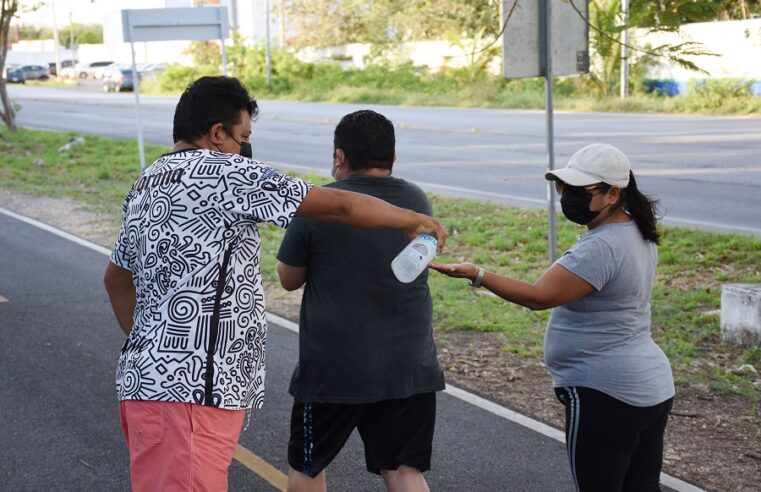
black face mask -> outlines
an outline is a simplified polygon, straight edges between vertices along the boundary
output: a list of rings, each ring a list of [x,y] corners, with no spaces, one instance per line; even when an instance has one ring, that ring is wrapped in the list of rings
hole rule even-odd
[[[248,142],[244,141],[240,142],[240,149],[239,154],[244,157],[249,159],[253,158],[252,147],[250,143]]]
[[[244,141],[238,142],[233,136],[231,132],[226,130],[224,130],[240,147],[239,155],[249,159],[253,158],[252,147],[250,143]]]
[[[582,188],[578,188],[566,186],[560,199],[562,211],[568,220],[581,225],[586,225],[597,217],[601,211],[591,211],[589,207],[593,196],[592,194],[588,193]]]

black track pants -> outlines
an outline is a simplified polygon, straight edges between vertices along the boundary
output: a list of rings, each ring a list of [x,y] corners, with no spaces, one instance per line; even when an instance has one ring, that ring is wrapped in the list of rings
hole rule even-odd
[[[577,490],[583,492],[611,492],[624,491],[639,492],[660,491],[659,477],[662,465],[664,432],[673,402],[672,398],[652,407],[635,407],[598,391],[582,387],[555,387],[556,396],[565,406],[566,423],[565,428],[567,448],[572,474]]]

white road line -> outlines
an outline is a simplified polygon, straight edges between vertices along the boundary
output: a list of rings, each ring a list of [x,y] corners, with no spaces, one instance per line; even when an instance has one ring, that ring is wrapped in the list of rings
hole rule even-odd
[[[565,439],[563,432],[536,420],[461,389],[447,384],[445,393],[505,419],[509,420],[534,431],[563,443]],[[39,228],[97,252],[110,256],[111,251],[84,239],[38,221],[15,213],[0,207],[1,213]],[[679,492],[705,492],[704,490],[675,477],[661,473],[661,483]],[[267,313],[268,321],[296,333],[299,331],[298,324],[277,315]]]
[[[426,191],[434,192],[440,190],[452,192],[461,196],[482,197],[486,199],[495,199],[508,202],[527,203],[538,205],[547,205],[547,200],[530,197],[483,191],[453,186],[423,182],[415,180],[416,184]],[[761,238],[761,228],[757,228],[709,221],[696,220],[666,215],[661,221],[667,224],[697,227],[718,231],[750,234]],[[310,172],[327,177],[330,173],[323,169],[318,169],[303,165],[290,164],[282,162],[270,162],[266,163],[285,172],[290,169]],[[557,207],[559,208],[559,201]]]
[[[0,303],[5,303],[9,302],[7,298],[6,298],[1,295],[0,296]]]
[[[708,221],[704,221],[668,216],[668,215],[663,218],[662,222],[678,225],[697,227],[732,232],[749,233],[761,237],[761,228],[750,227],[735,225],[729,225],[722,223]]]
[[[34,226],[87,248],[100,253],[110,256],[111,252],[109,249],[93,243],[85,239],[39,221],[13,212],[4,208],[0,208],[0,213]]]
[[[427,191],[440,190],[455,192],[462,195],[477,196],[487,198],[506,200],[536,204],[546,204],[546,200],[507,194],[481,191],[460,187],[430,183],[423,182],[415,180],[414,183]],[[290,163],[268,161],[267,164],[271,166],[285,171],[290,169],[310,172],[324,176],[328,176],[329,172],[323,169],[319,169],[303,165],[289,164]]]
[[[555,428],[481,397],[451,385],[447,384],[444,392],[452,396],[493,414],[565,444],[565,437],[564,432]],[[705,492],[704,490],[682,480],[661,472],[661,483],[679,492]],[[298,324],[279,316],[268,313],[267,318],[269,322],[287,329],[295,333],[299,331]]]

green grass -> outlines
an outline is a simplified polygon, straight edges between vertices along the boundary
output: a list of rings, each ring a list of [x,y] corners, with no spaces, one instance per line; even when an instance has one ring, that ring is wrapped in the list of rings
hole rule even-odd
[[[721,284],[727,282],[761,282],[761,240],[745,236],[698,231],[674,227],[662,227],[663,241],[659,250],[660,262],[652,299],[653,336],[670,358],[677,381],[687,384],[697,384],[743,395],[755,401],[761,401],[761,394],[752,373],[732,371],[744,364],[751,364],[761,371],[761,347],[744,348],[723,342],[720,337],[719,318],[714,312],[719,309]],[[87,136],[85,144],[65,153],[56,151],[75,134],[20,129],[16,134],[0,130],[0,187],[40,195],[73,198],[111,216],[115,229],[119,223],[123,198],[138,173],[137,147],[134,141],[110,140]],[[536,210],[527,210],[469,200],[431,196],[436,214],[444,222],[451,234],[442,261],[470,261],[482,265],[490,271],[532,282],[547,268],[546,213]],[[540,357],[544,332],[549,312],[535,312],[503,301],[484,290],[470,290],[465,280],[457,280],[432,272],[430,277],[436,327],[438,331],[473,330],[500,332],[504,336],[506,350],[528,357]],[[266,281],[276,282],[275,256],[283,230],[263,225],[261,257],[262,271]],[[585,229],[560,219],[558,223],[558,251],[570,246]],[[168,149],[149,145],[146,150],[149,163]],[[307,179],[318,184],[324,183],[326,178],[307,174]]]

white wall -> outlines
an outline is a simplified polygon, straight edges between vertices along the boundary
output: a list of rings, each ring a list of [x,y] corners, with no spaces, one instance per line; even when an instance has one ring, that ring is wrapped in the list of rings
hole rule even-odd
[[[26,65],[30,64],[45,65],[56,62],[55,51],[55,45],[53,39],[47,40],[30,40],[13,43],[7,53],[6,66],[11,65]],[[59,52],[61,60],[72,59],[73,53],[60,45]]]
[[[677,33],[657,33],[644,36],[637,36],[637,46],[643,46],[648,43],[655,46],[693,41],[703,43],[701,48],[721,56],[711,56],[691,57],[690,60],[709,72],[709,77],[725,78],[729,77],[761,80],[761,18],[741,21],[729,21],[688,24],[683,26]],[[660,79],[672,79],[683,81],[706,78],[706,75],[685,69],[665,59],[661,59],[656,67],[649,71],[649,77]]]
[[[403,43],[398,51],[404,61],[409,61],[416,66],[426,66],[436,70],[446,67],[451,68],[462,68],[468,65],[467,53],[461,48],[446,41],[422,41],[416,42]],[[300,51],[297,56],[303,61],[310,62],[329,59],[338,61],[345,67],[351,67],[364,68],[369,62],[368,57],[371,51],[371,45],[354,43],[349,45],[320,49],[308,48]],[[501,59],[497,56],[488,67],[495,74],[501,73]]]

